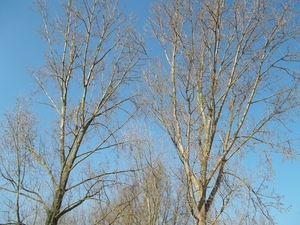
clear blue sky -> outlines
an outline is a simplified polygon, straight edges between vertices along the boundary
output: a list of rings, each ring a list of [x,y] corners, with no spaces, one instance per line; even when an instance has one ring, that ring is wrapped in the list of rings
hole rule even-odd
[[[32,0],[0,0],[0,120],[3,116],[4,110],[13,107],[15,98],[19,95],[29,94],[32,90],[33,82],[27,70],[27,66],[33,67],[37,67],[43,63],[43,53],[46,46],[37,33],[37,29],[41,22],[38,13],[29,8],[33,7]],[[300,224],[300,161],[291,162],[289,161],[282,162],[282,157],[277,157],[274,163],[277,175],[273,186],[278,193],[285,196],[284,202],[287,206],[291,204],[292,208],[288,213],[276,214],[276,220],[279,225],[295,225]],[[148,13],[150,0],[128,0],[129,9],[140,14],[139,26],[144,23]]]

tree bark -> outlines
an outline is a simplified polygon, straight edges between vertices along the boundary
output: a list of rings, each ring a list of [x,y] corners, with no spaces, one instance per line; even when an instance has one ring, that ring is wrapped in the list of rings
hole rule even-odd
[[[63,199],[65,191],[62,189],[58,189],[55,194],[52,205],[50,209],[49,211],[48,209],[45,225],[57,225],[60,217],[59,215]]]

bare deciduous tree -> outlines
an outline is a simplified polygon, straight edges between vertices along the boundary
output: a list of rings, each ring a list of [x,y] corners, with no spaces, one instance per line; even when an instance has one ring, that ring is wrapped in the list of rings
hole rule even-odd
[[[164,59],[154,59],[145,77],[149,92],[147,104],[160,127],[166,132],[176,150],[185,172],[188,202],[191,213],[199,225],[216,224],[227,221],[235,215],[234,207],[238,208],[247,202],[246,214],[250,218],[260,214],[273,221],[269,211],[272,207],[280,207],[278,196],[271,191],[269,193],[265,183],[272,178],[272,153],[281,153],[286,156],[293,156],[293,144],[287,126],[292,120],[295,107],[299,105],[295,94],[299,84],[299,77],[295,68],[299,59],[299,47],[297,43],[300,33],[293,1],[239,0],[234,1],[218,0],[172,0],[158,2],[153,5],[149,26],[152,34],[160,44]]]
[[[1,152],[0,161],[1,159],[0,171],[1,183],[0,190],[6,191],[5,198],[2,200],[4,205],[6,205],[6,215],[5,217],[6,221],[21,223],[22,221],[31,219],[31,224],[35,224],[38,212],[36,208],[36,203],[30,201],[30,199],[25,199],[21,192],[24,185],[33,187],[34,185],[37,191],[38,185],[31,178],[35,171],[29,152],[26,151],[26,147],[22,141],[22,133],[27,133],[28,137],[32,135],[31,129],[34,127],[35,118],[25,106],[27,101],[19,97],[16,104],[17,106],[5,114],[6,120],[5,122],[1,123]],[[35,208],[35,210],[31,210],[31,208]]]
[[[124,134],[124,138],[130,142],[129,146],[130,156],[124,156],[126,162],[132,165],[135,170],[135,173],[130,173],[117,190],[113,190],[115,194],[113,200],[101,203],[97,206],[93,207],[95,211],[96,224],[114,224],[118,225],[145,224],[149,225],[168,224],[188,224],[190,217],[184,200],[185,198],[184,191],[185,187],[180,185],[177,179],[174,178],[172,173],[168,173],[169,164],[166,157],[164,157],[165,151],[154,147],[153,141],[150,137],[149,132],[141,131],[136,124]],[[162,144],[160,147],[163,149]]]
[[[49,46],[49,50],[45,53],[45,66],[37,70],[32,70],[32,74],[38,86],[39,92],[43,97],[38,100],[46,106],[48,111],[47,115],[53,115],[53,120],[46,118],[44,122],[40,123],[31,112],[24,111],[20,109],[18,117],[12,118],[8,117],[12,122],[8,131],[12,135],[18,135],[17,140],[18,144],[11,147],[22,145],[23,150],[28,154],[37,173],[31,173],[30,181],[17,182],[16,193],[39,203],[44,208],[45,224],[50,225],[56,225],[62,216],[95,196],[108,185],[115,183],[113,175],[127,171],[126,168],[110,169],[110,163],[105,162],[107,157],[114,162],[112,149],[123,143],[118,137],[120,131],[134,114],[134,96],[131,92],[130,84],[137,78],[136,68],[143,54],[142,41],[132,26],[130,17],[123,14],[117,1],[104,0],[80,1],[72,0],[64,1],[59,5],[48,7],[47,2],[37,0],[36,3],[43,20],[43,27],[39,30],[42,36]],[[29,118],[29,123],[25,120],[21,121],[23,128],[15,133],[21,118]],[[19,157],[18,148],[10,153]],[[24,165],[32,163],[25,160]],[[111,151],[108,155],[104,150]]]

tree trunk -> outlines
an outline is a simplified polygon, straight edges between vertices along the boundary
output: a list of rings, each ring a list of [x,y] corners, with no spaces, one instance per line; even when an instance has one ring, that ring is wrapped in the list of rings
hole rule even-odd
[[[206,217],[205,206],[203,206],[197,216],[197,225],[207,225],[206,221]]]
[[[47,213],[47,217],[46,220],[45,225],[56,225],[58,224],[59,216],[60,218],[59,214],[61,206],[63,200],[64,192],[62,189],[60,189],[56,191],[55,195],[51,208]]]
[[[58,223],[58,218],[55,218],[57,217],[53,214],[55,213],[51,211],[47,216],[47,219],[45,225],[57,225]]]
[[[206,192],[205,188],[201,187],[202,190],[199,190],[200,199],[198,205],[198,211],[196,216],[197,224],[198,225],[207,225],[206,220],[207,222],[207,218],[206,201]]]

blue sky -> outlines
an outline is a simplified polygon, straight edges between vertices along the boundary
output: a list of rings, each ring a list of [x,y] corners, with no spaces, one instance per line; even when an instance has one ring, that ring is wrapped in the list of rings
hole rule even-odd
[[[1,30],[0,37],[0,77],[1,99],[0,110],[2,113],[4,109],[13,105],[14,100],[17,95],[24,93],[28,93],[31,87],[31,79],[26,69],[27,65],[35,65],[42,62],[43,50],[43,42],[39,37],[36,30],[39,23],[39,17],[37,13],[29,9],[29,1],[18,1],[14,0],[12,1],[0,1],[0,26]]]
[[[0,93],[0,121],[3,117],[3,114],[6,109],[8,110],[14,106],[15,98],[19,95],[27,95],[32,92],[33,82],[28,72],[27,67],[37,67],[43,63],[43,56],[46,45],[40,38],[37,32],[37,27],[42,24],[38,13],[30,8],[34,7],[31,0],[0,0]],[[300,161],[286,161],[282,162],[282,156],[274,157],[274,163],[277,175],[273,184],[278,193],[285,196],[284,202],[287,206],[291,204],[292,208],[288,213],[276,214],[276,220],[279,225],[300,224],[300,179],[299,175],[300,169]],[[139,14],[140,19],[138,23],[141,27],[147,18],[150,0],[128,0],[129,9]]]

